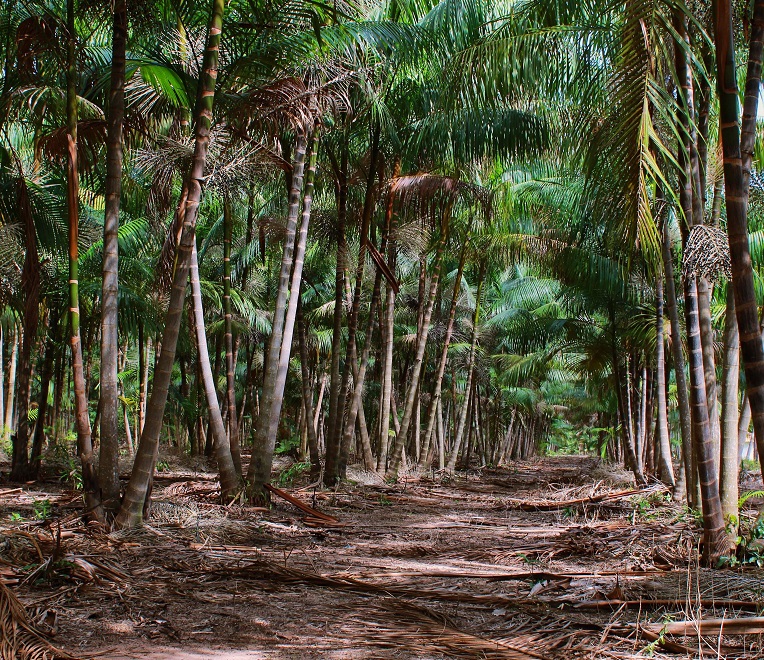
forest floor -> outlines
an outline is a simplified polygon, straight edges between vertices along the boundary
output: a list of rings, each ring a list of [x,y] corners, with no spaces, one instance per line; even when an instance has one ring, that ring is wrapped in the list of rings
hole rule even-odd
[[[21,600],[40,629],[55,633],[50,641],[76,658],[236,659],[371,658],[626,658],[649,657],[764,658],[764,618],[748,619],[764,609],[764,571],[747,566],[713,571],[697,567],[698,522],[656,485],[635,493],[629,474],[611,470],[592,457],[559,456],[470,472],[450,479],[434,474],[407,477],[392,487],[372,475],[353,471],[354,482],[335,491],[300,490],[299,482],[283,489],[318,512],[304,511],[276,496],[271,510],[216,503],[217,484],[212,473],[171,462],[155,482],[152,517],[142,529],[109,533],[79,521],[77,493],[56,482],[24,485],[0,484],[0,578]],[[743,489],[761,488],[760,476],[747,474]]]

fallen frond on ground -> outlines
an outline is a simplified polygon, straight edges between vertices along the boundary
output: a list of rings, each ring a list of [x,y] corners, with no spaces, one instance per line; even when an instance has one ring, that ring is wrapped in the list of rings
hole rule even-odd
[[[45,660],[66,659],[73,660],[74,656],[67,654],[51,645],[36,628],[29,619],[25,609],[13,592],[0,581],[0,659],[5,660]]]

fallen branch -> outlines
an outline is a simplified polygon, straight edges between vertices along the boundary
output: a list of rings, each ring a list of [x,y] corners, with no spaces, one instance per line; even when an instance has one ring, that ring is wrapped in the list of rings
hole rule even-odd
[[[303,521],[307,524],[315,526],[316,524],[343,525],[337,518],[321,512],[311,507],[295,497],[269,484],[265,484],[265,488],[270,492],[280,497],[304,512],[308,517]]]
[[[749,618],[691,620],[672,622],[661,624],[652,624],[642,627],[651,631],[681,636],[694,635],[717,635],[722,634],[729,635],[764,634],[764,617],[747,617]]]
[[[616,492],[559,501],[538,501],[508,500],[506,505],[511,508],[515,508],[526,511],[549,511],[563,509],[571,507],[593,504],[622,499],[636,495],[642,495],[656,493],[666,492],[665,488],[647,488],[643,489],[631,489]]]

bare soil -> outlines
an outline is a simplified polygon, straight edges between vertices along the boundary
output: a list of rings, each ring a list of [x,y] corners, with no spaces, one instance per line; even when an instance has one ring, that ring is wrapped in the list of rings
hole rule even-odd
[[[75,657],[196,659],[409,658],[630,658],[645,657],[764,658],[761,634],[662,634],[665,622],[755,616],[764,604],[764,571],[746,566],[715,571],[698,568],[698,522],[656,485],[637,493],[628,474],[611,470],[591,457],[553,457],[449,477],[412,474],[393,487],[372,476],[354,472],[355,482],[333,491],[284,487],[287,492],[338,522],[306,513],[276,496],[271,510],[218,503],[214,473],[174,465],[156,479],[152,517],[142,529],[112,532],[80,522],[78,494],[53,480],[35,485],[0,484],[0,579],[17,594],[41,629],[55,634],[50,641]],[[744,475],[744,488],[760,487],[759,475]]]

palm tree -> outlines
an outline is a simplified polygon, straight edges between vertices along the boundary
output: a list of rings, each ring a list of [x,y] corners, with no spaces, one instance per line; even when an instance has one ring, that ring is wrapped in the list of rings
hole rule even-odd
[[[106,154],[107,171],[106,176],[104,228],[103,243],[103,270],[101,307],[100,402],[100,435],[99,480],[105,507],[108,511],[116,511],[119,505],[120,492],[119,471],[118,400],[118,272],[118,239],[123,153],[123,126],[125,107],[125,83],[127,28],[127,12],[125,0],[116,0],[113,7],[112,64],[111,66]]]
[[[69,232],[69,270],[70,342],[72,354],[72,377],[74,389],[77,435],[77,449],[82,465],[83,490],[87,515],[99,519],[103,517],[100,488],[95,466],[95,458],[92,445],[88,398],[83,363],[80,323],[78,278],[79,198],[79,182],[77,140],[78,117],[77,76],[77,47],[75,27],[75,11],[74,0],[67,0],[67,68],[66,73],[67,89],[66,103],[67,113],[67,205]]]
[[[225,6],[223,0],[212,0],[207,37],[201,70],[200,90],[194,117],[194,153],[186,181],[188,192],[179,210],[182,218],[182,233],[177,249],[177,257],[160,352],[144,427],[140,440],[131,476],[115,524],[119,528],[132,527],[141,523],[146,502],[150,490],[159,443],[159,439],[176,350],[185,295],[195,241],[195,228],[204,180],[204,171],[210,136]]]
[[[759,326],[748,240],[748,223],[747,218],[750,175],[759,95],[764,28],[764,2],[755,2],[751,33],[742,128],[740,122],[738,91],[735,64],[735,46],[731,7],[729,0],[715,0],[714,5],[715,17],[714,32],[716,49],[717,81],[720,110],[720,131],[724,160],[724,177],[727,220],[736,315],[746,379],[746,391],[751,410],[756,441],[760,454],[764,449],[764,344]]]

